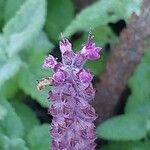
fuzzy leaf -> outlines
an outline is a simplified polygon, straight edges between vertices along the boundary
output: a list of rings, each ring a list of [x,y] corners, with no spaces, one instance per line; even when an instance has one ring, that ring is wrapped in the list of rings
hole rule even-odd
[[[3,120],[7,114],[7,110],[4,106],[0,104],[0,120]]]
[[[64,32],[64,36],[70,36],[76,32],[77,31],[81,31],[89,30],[91,27],[92,29],[100,25],[105,25],[110,22],[115,22],[120,19],[127,19],[132,13],[134,11],[138,13],[139,13],[140,8],[141,0],[133,0],[135,1],[125,0],[122,1],[118,0],[108,0],[110,1],[103,0],[99,0],[99,1],[92,5],[88,7],[79,13],[76,17],[66,29]]]
[[[108,145],[101,148],[100,150],[120,150],[118,149],[125,150],[149,150],[150,146],[150,142],[115,142],[108,144]]]
[[[26,144],[24,140],[20,138],[11,137],[13,138],[11,138],[5,135],[1,134],[0,135],[0,149],[3,150],[28,150],[28,147],[27,149]]]
[[[46,1],[44,0],[27,0],[20,8],[17,12],[15,16],[6,24],[3,30],[5,36],[7,40],[6,51],[7,52],[9,56],[11,56],[15,54],[19,51],[23,49],[38,35],[42,28],[45,20],[46,6]],[[39,19],[34,19],[37,18]]]
[[[146,49],[145,53],[141,62],[138,66],[133,75],[129,81],[129,86],[131,89],[131,95],[128,100],[125,110],[128,114],[128,112],[133,112],[147,103],[150,108],[150,66],[149,68],[150,60],[150,48],[149,48],[147,49]]]
[[[28,107],[24,104],[22,103],[16,102],[14,103],[13,101],[13,107],[14,107],[17,114],[20,118],[24,126],[25,132],[27,135],[30,131],[30,130],[34,129],[32,128],[34,127],[40,124],[39,123],[39,122],[34,112]]]
[[[1,33],[0,35],[0,60],[6,60],[6,54],[5,49],[6,41],[3,35]]]
[[[9,137],[11,138],[12,137],[19,137],[23,136],[24,132],[23,126],[21,121],[19,117],[17,115],[14,109],[9,102],[1,98],[0,100],[0,104],[4,106],[7,110],[7,113],[5,117],[1,122],[0,120],[0,131],[1,131],[0,133],[4,134]]]
[[[146,118],[138,115],[132,114],[128,115],[123,115],[112,118],[106,121],[99,126],[97,132],[98,136],[105,139],[112,140],[125,140],[123,141],[130,140],[138,140],[145,137],[147,133],[146,128]]]
[[[2,85],[6,80],[7,80],[14,76],[18,71],[22,63],[20,59],[18,59],[20,58],[16,56],[16,57],[9,58],[9,59],[5,61],[1,61],[0,59],[0,89]]]
[[[72,1],[68,0],[49,0],[48,3],[48,12],[47,16],[46,25],[45,27],[48,34],[50,38],[56,41],[59,39],[60,34],[71,21],[73,18],[73,13],[74,13]]]
[[[50,149],[50,140],[51,142],[49,132],[49,125],[47,124],[46,124],[36,127],[29,133],[28,138],[28,142],[30,149],[31,150],[46,150]]]
[[[137,106],[132,109],[127,111],[127,113],[132,113],[141,115],[148,118],[146,119],[149,120],[150,118],[150,101],[146,102],[142,103],[144,104],[135,105]]]
[[[54,46],[49,40],[46,33],[44,32],[40,32],[40,33],[34,40],[27,48],[29,50],[34,52],[35,53],[44,53],[45,54],[50,52],[54,47]],[[31,52],[30,53],[31,55]]]

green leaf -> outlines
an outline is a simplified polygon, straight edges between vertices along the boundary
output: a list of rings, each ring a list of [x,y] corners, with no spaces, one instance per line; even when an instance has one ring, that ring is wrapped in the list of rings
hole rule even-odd
[[[25,132],[27,135],[33,128],[34,127],[36,126],[39,125],[39,122],[34,112],[28,107],[24,104],[19,102],[15,102],[15,104],[13,101],[13,107],[14,107],[17,114],[20,118],[24,126]]]
[[[105,139],[112,140],[125,140],[123,141],[130,140],[138,140],[145,137],[147,133],[146,124],[146,118],[139,115],[133,114],[129,114],[131,115],[123,115],[112,118],[106,121],[99,126],[97,132],[98,136]]]
[[[71,21],[73,18],[74,11],[72,1],[68,0],[48,0],[48,10],[46,22],[46,26],[45,27],[48,34],[50,38],[56,41],[59,39],[60,34]]]
[[[18,11],[21,6],[26,0],[14,0],[16,1],[10,0],[5,0],[6,2],[5,7],[3,6],[5,8],[4,12],[5,22],[6,22],[14,16],[17,11]]]
[[[84,30],[82,31],[89,30],[91,27],[92,29],[100,25],[105,25],[109,23],[110,22],[115,22],[120,19],[127,19],[132,13],[134,11],[138,13],[139,13],[140,8],[141,0],[133,0],[135,1],[126,0],[122,1],[118,0],[111,0],[107,1],[105,0],[101,0],[88,7],[79,13],[76,17],[66,29],[64,32],[64,36],[70,36],[76,32],[77,31],[79,31]]]
[[[1,131],[3,135],[4,134],[9,137],[11,138],[11,137],[15,138],[13,137],[22,137],[24,133],[24,131],[22,123],[20,119],[17,115],[14,109],[9,102],[1,98],[0,100],[0,104],[4,106],[7,110],[7,113],[5,117],[2,121],[0,119],[0,133]]]
[[[128,114],[128,112],[132,112],[136,109],[141,107],[147,103],[150,108],[150,66],[149,68],[150,60],[150,48],[146,49],[146,50],[141,62],[136,69],[133,75],[129,81],[129,86],[131,89],[131,94],[127,102],[127,104],[125,110]]]
[[[23,89],[26,94],[31,96],[31,97],[39,102],[42,106],[47,107],[48,105],[48,101],[47,99],[48,95],[49,87],[47,87],[42,91],[38,91],[36,87],[37,87],[37,80],[38,80],[44,77],[51,76],[53,71],[49,70],[48,71],[42,68],[43,61],[46,56],[43,54],[36,54],[35,52],[35,54],[31,56],[29,61],[27,65],[26,63],[20,72],[19,83],[20,88]]]
[[[46,150],[50,149],[50,143],[51,141],[49,133],[49,125],[47,124],[46,124],[36,127],[29,133],[28,138],[28,142],[30,149],[31,150]]]
[[[1,60],[3,61],[0,60],[0,89],[2,85],[6,80],[7,80],[14,76],[18,71],[22,63],[20,59],[18,59],[20,58],[16,56],[16,57],[9,58],[9,59],[5,61]]]
[[[1,93],[4,97],[9,99],[13,99],[15,95],[18,91],[19,90],[18,87],[19,89],[18,82],[18,75],[17,73],[14,77],[13,75],[13,78],[11,78],[5,82],[5,85],[4,83],[1,89]]]
[[[15,16],[6,24],[3,30],[5,36],[7,40],[6,51],[7,52],[9,56],[11,56],[15,54],[19,51],[23,49],[38,35],[41,30],[43,26],[45,21],[46,7],[46,1],[44,0],[27,0],[20,8],[17,12]]]
[[[4,51],[6,43],[6,41],[3,35],[1,33],[0,36],[0,60],[6,60],[6,52]]]
[[[127,111],[127,113],[132,113],[142,115],[146,117],[148,118],[146,119],[150,119],[150,101],[146,102],[145,102],[141,104],[137,105],[135,105],[137,106],[132,109]]]
[[[11,138],[3,134],[0,134],[0,149],[3,150],[28,150],[28,147],[27,149],[26,144],[24,140],[20,138],[13,137]]]
[[[4,106],[0,104],[0,120],[3,120],[7,114],[7,110]]]
[[[113,142],[101,148],[100,150],[121,150],[119,149],[124,150],[149,150],[150,146],[150,142]]]
[[[30,49],[30,56],[31,54],[31,50],[35,53],[44,53],[45,54],[50,52],[54,47],[54,46],[49,40],[46,33],[44,32],[40,32],[40,33],[34,40],[27,48],[29,51]]]
[[[0,106],[3,106],[6,110],[5,118],[4,116],[3,120],[0,120],[0,149],[3,150],[28,150],[28,149],[25,142],[21,137],[23,136],[24,132],[23,124],[22,123],[20,119],[17,115],[10,103],[4,99],[1,98],[0,101]],[[2,111],[1,107],[0,110]],[[1,115],[1,111],[0,113]]]

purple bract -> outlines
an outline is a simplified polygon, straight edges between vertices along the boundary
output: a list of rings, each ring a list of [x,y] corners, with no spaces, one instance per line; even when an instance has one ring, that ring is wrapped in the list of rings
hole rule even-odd
[[[80,52],[74,53],[72,49],[71,43],[64,37],[60,42],[60,48],[62,56],[62,63],[58,62],[51,54],[45,60],[43,66],[45,68],[50,68],[54,70],[54,74],[52,78],[52,83],[53,88],[49,93],[49,99],[52,103],[49,109],[49,112],[53,117],[51,128],[52,144],[52,150],[94,150],[96,145],[94,141],[95,141],[96,137],[96,133],[94,124],[92,123],[97,117],[94,108],[88,103],[94,99],[95,94],[95,90],[92,85],[91,81],[92,81],[93,76],[90,71],[83,67],[85,63],[88,59],[91,60],[95,60],[100,58],[100,53],[101,47],[96,47],[93,41],[93,36],[89,35],[87,42],[84,46]]]

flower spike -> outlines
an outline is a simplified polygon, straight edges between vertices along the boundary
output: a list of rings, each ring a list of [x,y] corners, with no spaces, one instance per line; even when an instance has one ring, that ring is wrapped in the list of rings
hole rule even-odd
[[[100,58],[100,54],[99,53],[101,49],[100,47],[96,47],[93,41],[94,36],[91,34],[89,34],[88,40],[80,52],[76,53],[73,52],[71,43],[65,38],[63,36],[60,42],[60,48],[62,55],[62,63],[58,62],[54,57],[50,55],[45,59],[44,64],[44,68],[52,68],[54,71],[54,75],[44,80],[38,84],[38,88],[42,90],[45,85],[52,85],[52,89],[49,93],[48,99],[52,102],[52,105],[50,106],[48,111],[53,117],[51,128],[52,144],[52,150],[94,150],[96,145],[95,143],[96,135],[95,127],[93,123],[97,116],[93,107],[88,103],[94,99],[95,94],[95,90],[92,85],[91,81],[92,81],[93,76],[89,70],[83,68],[84,64],[88,59],[93,60]]]

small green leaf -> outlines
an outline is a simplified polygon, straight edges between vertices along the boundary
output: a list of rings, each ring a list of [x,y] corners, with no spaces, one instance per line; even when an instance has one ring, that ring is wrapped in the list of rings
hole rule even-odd
[[[4,106],[0,104],[0,120],[3,120],[7,114],[7,110]]]
[[[13,107],[14,107],[17,114],[20,118],[24,126],[25,132],[27,135],[33,128],[34,127],[36,126],[39,125],[39,122],[34,112],[28,107],[24,104],[22,103],[16,102],[14,103],[13,101]]]
[[[6,24],[3,30],[5,36],[7,40],[6,51],[7,52],[9,56],[11,56],[15,54],[19,51],[23,49],[38,35],[41,30],[43,26],[45,21],[46,7],[46,1],[44,0],[26,0],[17,12],[15,16]]]
[[[17,115],[14,109],[9,102],[1,98],[0,100],[0,104],[4,106],[7,110],[7,113],[5,117],[2,121],[0,119],[0,131],[4,134],[9,137],[22,137],[24,133],[24,131],[22,123],[20,119]]]
[[[127,19],[132,13],[134,11],[138,13],[139,13],[140,9],[141,0],[133,0],[135,1],[126,0],[122,1],[118,0],[111,0],[107,1],[105,0],[102,0],[98,1],[94,4],[88,7],[79,13],[76,17],[66,29],[64,32],[64,36],[70,36],[76,32],[77,31],[81,31],[89,30],[91,27],[92,29],[100,25],[105,25],[110,22],[115,22],[120,19]]]
[[[0,89],[2,85],[6,80],[7,80],[14,76],[18,71],[22,63],[20,59],[18,59],[20,58],[16,56],[16,57],[9,58],[8,60],[2,61],[0,59]]]
[[[13,137],[11,138],[5,135],[1,134],[0,135],[0,149],[3,150],[28,150],[28,147],[27,149],[26,144],[24,140],[20,138]]]
[[[23,139],[19,138],[12,138],[14,139],[9,139],[10,144],[10,148],[7,150],[11,149],[12,150],[29,150],[26,145],[25,141]]]
[[[145,50],[145,53],[140,64],[139,64],[130,80],[129,81],[129,86],[131,89],[131,94],[127,102],[127,104],[125,110],[128,114],[128,112],[132,112],[136,109],[142,107],[140,106],[147,104],[145,103],[150,103],[150,65],[149,67],[150,61],[150,48],[149,48]]]
[[[45,27],[48,34],[50,38],[56,41],[59,39],[60,34],[71,21],[73,18],[73,13],[74,13],[72,1],[68,0],[49,0],[48,3],[48,12],[47,16],[46,25]]]
[[[100,150],[121,150],[119,149],[124,150],[149,150],[150,146],[150,142],[113,142],[101,148]]]
[[[36,53],[35,54],[31,56],[29,61],[27,65],[26,63],[20,72],[19,83],[20,88],[23,89],[25,93],[29,95],[34,99],[38,101],[42,106],[47,107],[48,105],[48,101],[47,99],[48,95],[49,87],[47,87],[43,90],[42,91],[38,91],[36,87],[37,87],[37,80],[38,80],[44,77],[51,76],[53,71],[49,70],[48,71],[42,68],[43,61],[46,56],[44,54]]]
[[[46,150],[50,149],[50,143],[51,141],[49,133],[49,125],[47,124],[46,124],[36,127],[29,133],[28,138],[28,142],[30,149],[31,150]]]
[[[138,140],[145,137],[147,133],[146,124],[146,118],[139,115],[133,114],[129,114],[131,115],[123,115],[112,118],[106,121],[99,126],[97,132],[98,136],[105,139],[112,140],[125,140],[123,141],[130,140]]]

